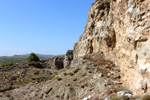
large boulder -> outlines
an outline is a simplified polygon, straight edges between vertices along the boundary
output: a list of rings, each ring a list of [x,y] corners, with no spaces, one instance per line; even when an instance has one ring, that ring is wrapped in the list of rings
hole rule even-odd
[[[64,66],[65,68],[68,67],[73,59],[73,50],[68,50],[66,53],[64,61]]]
[[[27,65],[28,66],[32,66],[38,68],[44,68],[46,66],[42,66],[42,63],[33,61],[32,62],[28,62]]]
[[[73,50],[68,50],[64,56],[56,56],[48,59],[47,63],[47,67],[53,69],[60,69],[68,67],[71,63],[71,62],[73,59]]]
[[[53,69],[60,69],[64,68],[64,61],[65,57],[63,56],[57,56],[55,57],[49,58],[47,64],[48,64],[47,67]]]

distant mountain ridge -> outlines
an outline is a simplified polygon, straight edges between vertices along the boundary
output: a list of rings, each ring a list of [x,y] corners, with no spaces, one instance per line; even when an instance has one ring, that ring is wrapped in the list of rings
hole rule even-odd
[[[46,57],[47,58],[48,57],[52,57],[56,55],[54,55],[42,54],[35,54],[39,57]],[[31,55],[29,54],[24,54],[22,55],[13,55],[16,56],[26,56],[27,57]]]
[[[0,64],[8,62],[17,63],[19,63],[26,62],[28,57],[31,55],[29,54],[22,54],[24,55],[20,55],[6,56],[0,56]],[[50,58],[56,56],[62,56],[60,55],[50,55],[40,54],[36,54],[39,58],[44,59]]]
[[[25,57],[25,58],[31,55],[29,54],[20,54],[22,55],[18,55],[8,56],[0,56],[0,58],[5,57]],[[35,54],[39,57],[45,57],[43,58],[47,57],[46,58],[57,56],[62,56],[60,55],[56,55],[44,54]]]

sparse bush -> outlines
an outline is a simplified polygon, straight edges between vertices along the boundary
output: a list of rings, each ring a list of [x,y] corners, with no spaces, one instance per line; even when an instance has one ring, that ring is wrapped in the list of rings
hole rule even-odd
[[[150,100],[150,95],[148,94],[143,96],[143,100]]]
[[[88,73],[92,73],[92,71],[90,70],[88,70]]]
[[[51,81],[55,76],[56,75],[52,75],[50,78]]]
[[[27,79],[25,79],[25,82],[29,83],[32,82],[31,80]]]
[[[64,76],[68,75],[66,74],[68,73],[63,73]]]
[[[67,86],[71,86],[71,84],[67,84]]]
[[[4,65],[7,66],[12,66],[14,64],[12,62],[8,62]]]
[[[77,78],[73,78],[73,81],[77,81]]]
[[[67,73],[67,75],[73,76],[74,74],[70,72],[71,73]]]
[[[77,68],[76,68],[72,70],[73,73],[77,73],[79,69]]]
[[[35,61],[35,62],[39,61],[39,57],[34,53],[31,53],[29,57],[27,58],[28,62]]]
[[[12,62],[8,62],[4,64],[2,63],[0,67],[3,68],[3,67],[12,66],[14,64]]]
[[[59,81],[63,79],[57,76],[55,79],[56,79]]]
[[[82,72],[81,76],[82,75],[83,78],[86,74],[86,72]]]
[[[50,88],[44,93],[49,94],[50,90],[51,92],[53,88]]]

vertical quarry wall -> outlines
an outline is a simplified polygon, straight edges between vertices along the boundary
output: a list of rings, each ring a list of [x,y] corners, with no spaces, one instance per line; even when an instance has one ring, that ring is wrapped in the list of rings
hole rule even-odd
[[[122,83],[130,89],[135,93],[138,94],[142,94],[149,91],[150,93],[150,1],[148,0],[95,0],[95,3],[92,4],[92,8],[89,10],[87,24],[86,24],[84,33],[80,36],[79,40],[74,46],[74,58],[78,58],[82,56],[96,52],[103,52],[106,58],[110,59],[115,62],[118,66],[120,66],[121,71]]]

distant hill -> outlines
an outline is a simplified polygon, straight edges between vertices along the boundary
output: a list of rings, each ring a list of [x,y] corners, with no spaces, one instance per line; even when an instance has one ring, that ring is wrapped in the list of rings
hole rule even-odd
[[[0,65],[2,63],[11,62],[15,64],[15,63],[19,63],[26,62],[28,57],[30,54],[24,54],[22,55],[7,56],[1,56],[0,59]],[[47,55],[41,54],[37,54],[40,59],[45,59],[55,56],[53,55]]]
[[[39,54],[35,54],[39,57],[44,57],[45,58],[46,57],[47,58],[55,56],[56,55],[51,55]],[[16,56],[23,56],[27,57],[31,55],[29,54],[24,54],[22,55],[13,55]]]
[[[6,56],[2,56],[4,57],[0,57],[0,64],[4,63],[11,62],[15,64],[15,63],[19,63],[26,62],[27,61],[27,57],[23,56],[12,56],[10,57]]]

